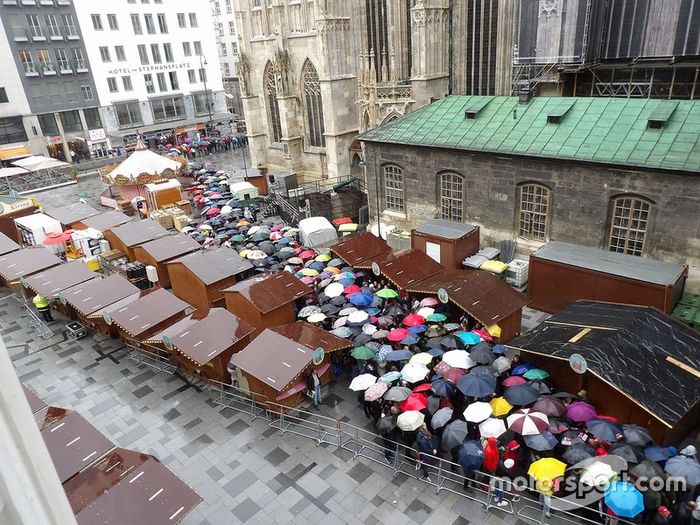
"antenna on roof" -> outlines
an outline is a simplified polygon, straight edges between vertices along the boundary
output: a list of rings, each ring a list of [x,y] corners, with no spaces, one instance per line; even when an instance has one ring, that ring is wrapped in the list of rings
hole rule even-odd
[[[135,150],[138,151],[143,151],[148,149],[143,140],[142,136],[140,132],[137,132],[136,145]]]

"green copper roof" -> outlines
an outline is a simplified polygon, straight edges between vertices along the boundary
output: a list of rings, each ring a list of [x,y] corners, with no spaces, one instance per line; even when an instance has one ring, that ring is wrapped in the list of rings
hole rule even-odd
[[[368,142],[389,143],[573,160],[627,166],[700,172],[700,100],[677,100],[565,97],[535,97],[526,105],[518,103],[518,97],[449,96],[441,100],[364,134],[361,139]],[[467,109],[471,110],[470,119],[464,115]],[[648,119],[652,119],[654,128],[648,127]]]

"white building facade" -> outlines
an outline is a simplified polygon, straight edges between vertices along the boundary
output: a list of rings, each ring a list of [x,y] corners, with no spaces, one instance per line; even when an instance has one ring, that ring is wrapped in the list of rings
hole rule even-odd
[[[238,65],[240,53],[235,11],[233,5],[233,0],[210,0],[210,4],[213,18],[218,53],[221,69],[221,73],[229,111],[239,116],[243,115],[240,87],[238,76]]]
[[[93,72],[104,124],[107,134],[122,141],[127,148],[134,143],[137,130],[148,140],[175,134],[202,132],[210,118],[215,125],[231,118],[227,111],[216,42],[213,36],[215,29],[210,10],[198,9],[191,0],[116,0],[112,1],[74,0]]]

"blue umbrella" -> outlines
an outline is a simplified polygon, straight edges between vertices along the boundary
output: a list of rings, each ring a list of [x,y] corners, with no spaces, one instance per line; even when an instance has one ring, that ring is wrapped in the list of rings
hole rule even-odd
[[[448,382],[443,379],[439,379],[431,383],[431,389],[433,393],[437,396],[442,397],[450,397],[454,392],[454,386]]]
[[[474,472],[480,468],[483,463],[484,458],[483,447],[478,441],[470,440],[462,443],[459,448],[457,456],[459,464],[462,466],[463,472],[466,477],[470,477]]]
[[[528,384],[522,384],[506,388],[504,395],[505,399],[511,404],[517,406],[524,406],[535,402],[540,394],[538,389]]]
[[[651,446],[644,449],[644,454],[646,458],[652,461],[659,462],[665,461],[674,455],[669,451],[667,447],[663,447],[657,445]]]
[[[411,345],[416,344],[420,340],[418,336],[414,334],[409,334],[407,337],[402,340],[401,339],[401,344],[407,345]]]
[[[553,450],[558,444],[558,440],[549,431],[545,430],[542,434],[522,436],[527,446],[532,449],[538,451],[542,451]]]
[[[357,292],[349,296],[349,302],[356,306],[369,306],[373,300],[373,296],[369,294],[361,292]]]
[[[493,346],[491,350],[494,354],[499,355],[504,355],[507,353],[507,349],[503,346],[499,344],[497,344]]]
[[[320,262],[315,261],[310,264],[309,265],[308,267],[316,270],[320,272],[325,268],[324,264]]]
[[[330,331],[330,332],[338,337],[345,338],[351,336],[353,332],[349,328],[345,327],[340,327],[335,329]]]
[[[419,334],[423,333],[428,329],[426,325],[418,325],[410,327],[409,326],[408,331],[412,334]]]
[[[517,366],[513,369],[512,374],[513,375],[522,375],[528,371],[537,367],[530,363],[525,363]]]
[[[369,316],[375,315],[380,312],[379,311],[378,308],[370,307],[372,308],[366,308],[365,310]]]
[[[386,356],[392,352],[393,350],[391,346],[389,345],[382,345],[379,349],[375,357],[375,361],[386,361]]]
[[[292,242],[292,239],[289,237],[283,237],[283,238],[276,240],[278,241],[272,241],[279,244],[286,245]]]
[[[461,332],[456,334],[455,335],[466,345],[475,345],[481,341],[479,335],[472,332]]]
[[[617,435],[622,435],[623,433],[622,427],[610,421],[603,419],[592,419],[586,423],[587,429],[591,434],[595,435],[598,439],[612,443],[617,442]]]
[[[496,388],[496,381],[492,376],[467,374],[461,377],[457,383],[457,388],[466,396],[479,398],[487,396],[494,393]]]
[[[668,459],[664,467],[665,471],[672,476],[676,478],[684,478],[689,486],[695,486],[700,484],[700,465],[694,459],[681,455],[679,455]]]
[[[397,371],[393,371],[385,374],[381,376],[378,380],[384,382],[391,383],[398,380],[402,377],[401,373]]]
[[[604,500],[606,505],[617,515],[621,517],[634,518],[644,510],[643,494],[630,483],[618,481],[614,481],[605,489]]]
[[[409,360],[413,355],[413,353],[407,350],[396,350],[391,352],[386,356],[385,361],[398,361]]]
[[[337,281],[337,282],[341,283],[344,287],[346,287],[354,283],[354,279],[346,278],[342,278]]]
[[[431,348],[426,352],[428,353],[434,357],[438,357],[442,356],[445,352],[440,348]]]

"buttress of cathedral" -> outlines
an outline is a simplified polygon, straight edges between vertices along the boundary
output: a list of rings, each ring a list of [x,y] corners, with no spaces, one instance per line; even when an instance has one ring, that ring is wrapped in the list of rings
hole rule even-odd
[[[497,35],[501,26],[508,26],[499,17],[499,7],[509,2],[502,0],[235,0],[241,51],[239,75],[253,165],[266,168],[272,173],[296,173],[301,182],[324,178],[355,176],[363,178],[362,154],[357,137],[364,132],[453,93],[500,94],[510,79],[497,79],[497,61],[510,57],[511,40],[500,42]],[[510,39],[512,31],[500,31]]]

